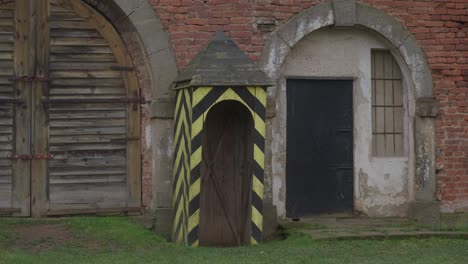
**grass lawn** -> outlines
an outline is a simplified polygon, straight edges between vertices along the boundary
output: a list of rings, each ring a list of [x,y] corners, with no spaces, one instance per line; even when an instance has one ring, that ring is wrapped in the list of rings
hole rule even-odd
[[[464,264],[468,264],[468,240],[435,238],[429,239],[381,240],[314,241],[305,235],[293,233],[285,240],[270,242],[257,246],[234,248],[190,248],[165,242],[153,233],[133,223],[126,217],[77,217],[54,220],[12,219],[0,219],[0,263],[35,263],[63,263],[67,264],[78,263],[182,263],[186,264],[205,263],[285,263],[370,263],[374,264],[385,263]]]

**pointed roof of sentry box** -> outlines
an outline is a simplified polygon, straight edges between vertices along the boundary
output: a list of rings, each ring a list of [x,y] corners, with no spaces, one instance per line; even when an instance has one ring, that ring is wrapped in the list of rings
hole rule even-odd
[[[180,73],[175,81],[175,89],[185,88],[191,86],[274,86],[273,82],[227,35],[222,31],[217,31],[211,40],[194,58],[184,70]]]

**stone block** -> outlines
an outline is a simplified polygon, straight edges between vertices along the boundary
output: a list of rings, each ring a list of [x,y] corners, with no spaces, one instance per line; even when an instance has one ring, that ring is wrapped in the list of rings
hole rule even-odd
[[[341,27],[342,26],[353,26],[356,22],[356,1],[354,0],[333,0],[333,7],[335,22],[335,26]]]
[[[440,207],[440,201],[415,201],[411,203],[409,211],[409,217],[418,221],[425,225],[431,226],[436,228],[440,227],[441,220]]]
[[[468,212],[464,212],[462,213],[447,213],[441,214],[441,227],[444,228],[464,228],[462,229],[468,228]]]
[[[154,231],[158,234],[162,236],[164,238],[169,241],[171,240],[171,233],[172,229],[173,213],[172,208],[155,208],[151,213],[154,219]]]
[[[153,100],[150,106],[151,116],[151,118],[172,119],[174,118],[175,106],[175,100],[171,98],[162,98],[164,99],[159,99]]]
[[[437,99],[433,98],[421,98],[416,100],[416,116],[423,117],[436,117],[437,114],[439,109],[439,104]]]
[[[403,42],[410,34],[398,21],[383,11],[379,10],[367,5],[361,4],[356,4],[356,24],[363,26],[363,27],[372,29],[381,34],[393,44],[394,46],[399,47]]]
[[[278,228],[277,212],[276,207],[270,203],[264,203],[263,208],[263,240],[266,241],[271,240],[276,232]]]

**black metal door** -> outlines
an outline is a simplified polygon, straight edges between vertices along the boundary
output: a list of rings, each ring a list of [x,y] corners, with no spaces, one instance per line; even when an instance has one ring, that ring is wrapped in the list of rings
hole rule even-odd
[[[288,114],[287,126],[286,205],[287,217],[294,218],[320,214],[345,213],[352,213],[353,205],[353,85],[352,80],[294,80],[287,80],[287,94]]]

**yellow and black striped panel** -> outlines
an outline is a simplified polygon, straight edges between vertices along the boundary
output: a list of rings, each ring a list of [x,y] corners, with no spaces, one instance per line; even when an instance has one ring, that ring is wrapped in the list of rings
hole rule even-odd
[[[192,120],[192,140],[191,145],[192,149],[191,158],[191,170],[189,196],[188,244],[192,246],[198,246],[198,234],[200,207],[201,164],[202,160],[202,136],[203,124],[210,109],[216,104],[222,101],[229,100],[234,100],[242,103],[248,108],[253,117],[255,130],[254,135],[254,157],[252,205],[252,229],[251,244],[256,244],[261,241],[262,235],[262,228],[263,218],[262,214],[263,196],[264,153],[265,131],[266,91],[261,87],[218,88],[206,87],[194,88],[192,103],[193,107]]]
[[[173,236],[173,241],[177,243],[187,243],[188,204],[188,193],[190,173],[191,134],[191,118],[192,114],[191,101],[191,90],[187,89],[183,89],[178,91],[176,103],[175,128],[174,142],[175,146],[175,155],[173,172],[174,176],[174,184],[173,207],[174,213],[173,228],[172,232]]]

